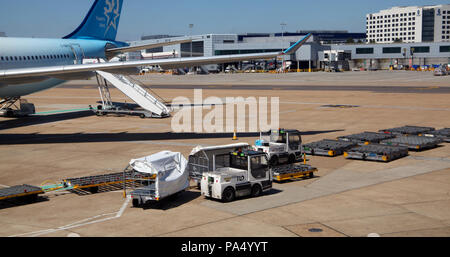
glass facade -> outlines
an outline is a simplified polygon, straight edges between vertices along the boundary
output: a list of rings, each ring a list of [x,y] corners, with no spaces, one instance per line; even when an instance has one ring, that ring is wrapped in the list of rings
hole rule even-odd
[[[446,45],[448,46],[440,46],[440,52],[450,52],[450,45]]]
[[[383,54],[390,54],[397,53],[401,53],[401,47],[384,47],[382,51],[383,51]]]
[[[430,47],[428,46],[421,46],[417,47],[411,47],[411,49],[414,48],[413,52],[416,53],[429,53],[430,51]]]
[[[372,54],[374,53],[374,49],[372,48],[356,48],[356,54]]]

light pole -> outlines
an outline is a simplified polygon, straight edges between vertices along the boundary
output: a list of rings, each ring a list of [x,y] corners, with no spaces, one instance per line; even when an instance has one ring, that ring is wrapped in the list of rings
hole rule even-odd
[[[282,38],[282,43],[281,41],[282,45],[282,51],[284,51],[284,47],[283,49],[284,43],[284,33],[285,27],[287,24],[283,22],[279,25],[281,26]],[[284,72],[284,63],[285,59],[283,54],[282,59],[282,72]]]

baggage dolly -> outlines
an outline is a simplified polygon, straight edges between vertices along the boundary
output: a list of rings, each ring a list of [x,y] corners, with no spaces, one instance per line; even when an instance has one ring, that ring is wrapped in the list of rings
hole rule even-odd
[[[303,151],[307,154],[311,155],[328,156],[332,157],[340,155],[344,153],[344,151],[352,147],[357,145],[356,143],[352,142],[341,141],[335,140],[330,140],[326,139],[321,141],[305,144],[303,146]]]
[[[145,174],[137,172],[133,173],[134,179],[131,179],[132,171],[126,171],[128,172],[123,172],[107,174],[74,178],[68,178],[63,180],[63,183],[70,189],[84,189],[94,194],[98,192],[99,187],[104,186],[121,184],[127,182],[135,182],[136,178],[143,179],[150,179],[149,174]]]
[[[408,147],[374,144],[370,144],[368,145],[364,145],[352,148],[344,153],[344,156],[348,159],[356,159],[361,160],[376,161],[387,162],[404,157],[408,155]]]
[[[272,167],[272,172],[273,180],[277,182],[280,182],[288,180],[293,180],[301,178],[307,178],[305,177],[313,178],[314,176],[314,172],[317,172],[317,168],[311,166],[306,164],[287,164],[289,165],[284,165],[276,167]]]
[[[39,194],[43,194],[44,192],[42,188],[30,185],[24,184],[23,185],[19,185],[0,189],[0,200],[13,199],[23,199],[29,202],[35,202],[37,199]]]
[[[449,143],[450,141],[450,128],[443,128],[443,129],[432,131],[425,133],[424,136],[431,137],[441,138],[444,141]]]
[[[378,143],[383,140],[388,139],[390,139],[396,137],[392,134],[381,133],[371,132],[362,132],[364,133],[355,134],[344,136],[338,137],[338,141],[339,140],[350,142],[354,142],[360,145],[365,145],[374,143]]]
[[[404,135],[421,135],[428,132],[433,131],[436,129],[432,127],[407,126],[404,126],[402,127],[393,128],[381,130],[378,132],[387,133],[385,134]]]
[[[405,146],[409,148],[407,149],[414,150],[422,150],[434,148],[443,141],[441,138],[435,138],[423,136],[400,136],[400,137],[384,140],[379,143],[381,144],[386,145],[401,146]]]

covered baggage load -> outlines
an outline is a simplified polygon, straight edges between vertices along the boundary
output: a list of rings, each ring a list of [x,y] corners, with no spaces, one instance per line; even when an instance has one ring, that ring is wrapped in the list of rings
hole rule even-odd
[[[153,175],[149,185],[134,191],[131,194],[134,206],[143,204],[149,201],[158,201],[169,196],[185,190],[189,185],[189,176],[187,166],[187,161],[180,152],[163,151],[155,154],[137,159],[132,159],[129,163],[133,170],[141,173],[145,173]]]

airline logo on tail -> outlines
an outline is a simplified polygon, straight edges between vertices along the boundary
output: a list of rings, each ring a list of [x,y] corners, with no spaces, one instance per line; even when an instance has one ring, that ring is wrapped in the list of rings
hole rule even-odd
[[[117,25],[118,19],[120,16],[120,9],[119,0],[106,0],[106,3],[107,7],[104,7],[104,14],[106,18],[106,28],[104,36],[105,35],[106,35],[111,27],[113,27],[115,31],[116,29],[117,31]]]
[[[78,28],[70,34],[64,37],[65,38],[79,39],[82,38],[92,38],[104,40],[115,40],[117,34],[122,6],[124,0],[95,0],[95,1],[85,18]]]

